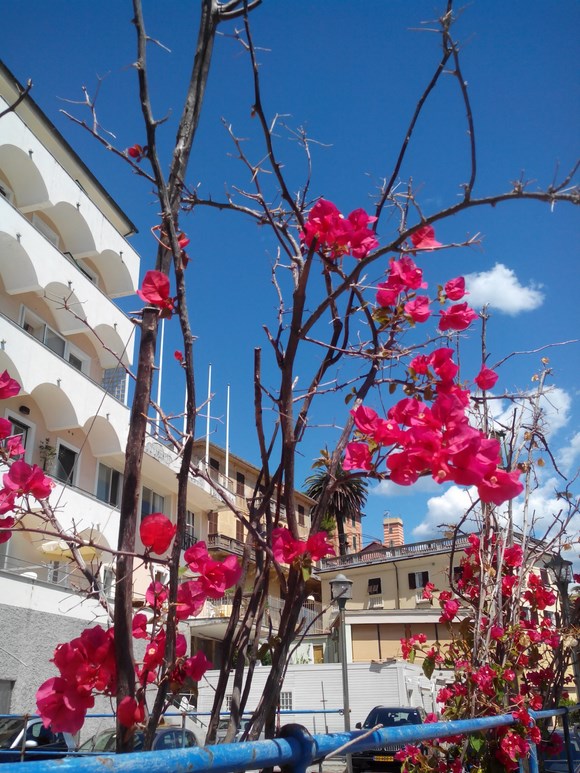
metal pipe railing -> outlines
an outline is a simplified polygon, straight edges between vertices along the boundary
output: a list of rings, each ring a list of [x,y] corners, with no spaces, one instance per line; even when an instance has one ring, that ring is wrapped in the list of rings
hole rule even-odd
[[[276,765],[294,773],[305,773],[309,766],[331,754],[367,751],[395,741],[404,744],[457,735],[466,735],[512,724],[516,721],[511,714],[480,718],[376,730],[371,733],[360,731],[322,735],[312,735],[300,725],[285,725],[281,731],[281,737],[271,740],[216,745],[207,747],[149,752],[145,763],[142,752],[121,755],[71,756],[56,760],[27,762],[26,773],[104,773],[139,773],[146,765],[148,773],[237,773]],[[568,752],[568,771],[573,773],[572,749],[568,721],[569,708],[531,712],[534,720],[558,716],[563,718],[564,734]],[[536,746],[530,742],[531,752],[528,762],[530,773],[538,773],[538,760]],[[8,763],[3,766],[3,773],[22,773],[21,763]]]

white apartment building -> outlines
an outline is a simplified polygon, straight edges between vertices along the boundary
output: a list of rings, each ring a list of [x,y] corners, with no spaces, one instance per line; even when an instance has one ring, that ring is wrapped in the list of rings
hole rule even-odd
[[[0,403],[0,415],[11,420],[14,434],[21,434],[27,462],[41,465],[56,483],[50,498],[60,525],[90,539],[97,547],[82,549],[85,560],[101,573],[109,593],[114,594],[114,563],[110,554],[99,548],[116,547],[124,455],[129,417],[127,404],[128,380],[124,366],[131,367],[135,339],[133,322],[116,306],[114,299],[134,294],[138,286],[140,258],[127,240],[136,228],[29,96],[0,119],[0,373],[5,370],[23,386],[19,395]],[[56,644],[78,634],[88,621],[104,618],[101,610],[91,601],[81,603],[78,591],[85,583],[71,563],[67,545],[50,534],[17,530],[9,541],[0,545],[0,646],[5,654],[0,671],[0,711],[33,710],[34,689],[53,672],[49,661]],[[171,516],[175,510],[175,460],[172,453],[152,438],[148,441],[143,470],[142,512],[162,511]],[[198,513],[195,538],[207,534],[205,514],[219,504],[208,487],[191,485],[191,513]],[[9,70],[0,64],[0,113],[17,100],[20,86]],[[42,530],[42,522],[31,516],[25,526]],[[142,592],[150,580],[145,573],[136,592]]]
[[[140,258],[127,239],[136,232],[132,223],[29,95],[0,119],[0,373],[5,370],[22,385],[20,395],[0,402],[0,415],[11,420],[14,434],[21,434],[26,461],[41,466],[56,484],[50,498],[61,527],[84,535],[94,546],[81,549],[84,557],[102,577],[108,594],[114,596],[114,561],[107,548],[116,548],[125,446],[129,421],[127,368],[132,366],[136,326],[114,303],[117,298],[134,295],[139,283]],[[67,544],[44,532],[40,520],[30,515],[25,525],[32,531],[18,531],[0,549],[0,712],[34,711],[34,690],[55,672],[50,662],[56,644],[73,638],[88,624],[104,619],[104,613],[94,600],[83,599],[84,579],[72,565]],[[216,554],[241,553],[245,534],[209,483],[192,477],[188,495],[188,527],[183,548],[202,538]],[[178,461],[172,450],[152,436],[146,441],[141,498],[142,516],[158,510],[175,517]],[[227,479],[219,469],[221,450],[212,448],[212,457],[206,460],[213,479],[238,505],[250,496],[258,471],[233,456]],[[223,612],[209,609],[193,622],[194,636],[219,642],[224,635]],[[0,62],[0,113],[16,102],[23,89],[11,72]],[[152,578],[164,579],[165,568],[153,565],[135,576],[136,606]],[[298,516],[306,535],[311,501],[302,496]]]

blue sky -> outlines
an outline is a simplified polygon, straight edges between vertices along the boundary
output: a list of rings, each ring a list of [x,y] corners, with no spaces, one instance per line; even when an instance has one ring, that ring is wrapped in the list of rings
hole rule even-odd
[[[313,148],[312,195],[328,197],[346,212],[360,206],[370,209],[376,186],[389,175],[414,106],[438,61],[440,40],[428,30],[444,4],[433,0],[397,1],[367,4],[350,0],[267,0],[252,16],[254,40],[261,49],[263,97],[267,115],[284,114],[288,127],[302,127],[321,144]],[[557,169],[568,171],[577,155],[579,89],[576,60],[580,7],[574,0],[562,0],[549,6],[536,0],[476,0],[464,8],[454,34],[462,43],[462,68],[470,90],[476,126],[479,171],[476,194],[503,192],[522,174],[535,187],[549,185]],[[93,92],[98,75],[105,76],[97,103],[101,126],[115,133],[119,149],[144,140],[136,92],[135,43],[130,2],[103,0],[97,3],[21,1],[4,4],[0,44],[3,60],[21,81],[33,78],[33,97],[140,229],[133,242],[142,257],[143,271],[153,266],[155,245],[148,230],[157,223],[157,206],[148,185],[58,112],[62,108],[83,113],[61,99],[81,99],[81,85]],[[493,303],[489,335],[490,363],[514,351],[528,350],[578,336],[578,226],[573,208],[529,203],[473,210],[438,226],[437,235],[442,242],[458,242],[480,232],[480,247],[432,254],[422,262],[430,288],[460,273],[470,275],[471,304]],[[241,220],[213,212],[182,219],[182,226],[192,239],[189,281],[200,399],[205,393],[207,365],[213,366],[212,440],[225,444],[225,387],[231,383],[231,451],[255,462],[257,449],[252,421],[252,359],[254,346],[267,347],[261,325],[274,322],[276,303],[269,272],[275,245],[267,232]],[[260,157],[256,128],[250,114],[252,99],[248,63],[228,27],[218,39],[201,123],[188,176],[189,184],[219,199],[227,185],[248,183],[221,122],[223,117],[247,143],[251,156]],[[446,78],[427,106],[401,175],[414,178],[426,214],[455,201],[467,176],[467,146],[462,104],[451,78]],[[148,31],[172,51],[149,50],[155,115],[170,117],[160,131],[160,145],[167,161],[191,64],[198,3],[183,0],[170,3],[144,2]],[[383,512],[404,517],[407,540],[422,539],[462,507],[461,494],[422,483],[423,492],[383,487],[369,498],[364,529],[366,538],[381,537]],[[577,344],[548,351],[554,373],[552,446],[572,470],[580,447],[578,396],[579,348]],[[302,481],[322,446],[331,445],[346,408],[341,400],[329,400],[311,439],[302,447],[297,479]],[[511,359],[501,370],[501,389],[529,388],[540,354]],[[163,400],[166,410],[180,410],[179,370],[171,355],[177,345],[173,329],[168,325]],[[295,149],[280,133],[279,144],[294,186],[302,181],[303,165]],[[477,333],[465,350],[463,365],[471,376],[478,370]],[[546,473],[537,507],[549,506],[554,480]],[[379,231],[384,244],[394,223],[385,218]],[[138,309],[137,299],[124,303],[125,309]],[[380,281],[382,266],[368,280]]]

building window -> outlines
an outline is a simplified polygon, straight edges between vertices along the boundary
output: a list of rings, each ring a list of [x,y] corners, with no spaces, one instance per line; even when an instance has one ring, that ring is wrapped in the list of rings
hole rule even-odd
[[[210,477],[215,480],[218,480],[219,476],[220,465],[219,460],[214,458],[210,457],[209,463],[210,471]]]
[[[54,353],[66,361],[73,367],[83,373],[88,373],[89,369],[90,358],[81,351],[48,325],[38,316],[25,307],[22,307],[21,318],[21,326],[27,333],[35,338],[42,343]]]
[[[412,572],[408,574],[409,588],[412,589],[420,589],[425,588],[429,580],[429,574],[427,570],[422,572]]]
[[[11,414],[7,414],[6,418],[11,424],[11,428],[10,433],[6,439],[4,439],[0,445],[5,445],[8,439],[19,437],[21,445],[25,449],[27,461],[31,461],[27,458],[31,455],[34,441],[34,425],[29,424],[22,421]]]
[[[12,693],[15,681],[1,679],[0,682],[0,714],[9,714],[11,709],[11,703]]]
[[[186,550],[197,542],[197,538],[195,536],[195,513],[187,509],[186,514],[186,520],[181,549]]]
[[[98,499],[117,508],[119,507],[121,498],[123,476],[120,472],[99,462],[98,469],[97,491],[96,495]]]
[[[70,485],[74,485],[76,477],[76,471],[79,454],[78,450],[74,449],[63,443],[59,439],[57,449],[56,462],[55,477],[64,483]]]
[[[208,515],[208,535],[214,535],[218,534],[218,513],[215,511],[210,511]]]
[[[550,578],[548,570],[545,568],[541,568],[540,571],[540,576],[541,580],[544,585],[550,585]]]
[[[240,520],[236,520],[236,540],[243,543],[245,539],[245,530],[243,525],[241,521]]]
[[[159,512],[163,513],[165,508],[165,498],[159,494],[144,486],[142,490],[141,513],[141,518],[151,514]]]
[[[120,366],[116,366],[115,368],[104,369],[101,384],[102,388],[108,393],[121,402],[125,404],[126,396],[126,391],[127,375],[124,369]]]
[[[357,537],[356,535],[352,535],[352,543],[353,551],[357,551],[358,548]]]
[[[305,525],[305,510],[304,506],[300,505],[297,506],[298,516],[298,523],[301,527]]]
[[[280,701],[279,703],[280,711],[292,711],[293,707],[292,692],[288,691],[282,691],[280,694]]]
[[[231,712],[232,702],[233,697],[232,694],[227,694],[225,697],[225,705],[226,711]]]
[[[245,477],[243,473],[237,472],[236,475],[236,493],[238,496],[245,497]]]
[[[373,578],[368,580],[368,595],[378,595],[382,593],[381,578]]]

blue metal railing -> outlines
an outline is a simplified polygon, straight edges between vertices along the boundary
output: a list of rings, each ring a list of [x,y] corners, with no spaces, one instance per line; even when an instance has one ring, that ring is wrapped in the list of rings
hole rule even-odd
[[[458,735],[466,735],[512,724],[516,721],[511,714],[489,717],[376,730],[370,733],[363,731],[312,735],[299,725],[286,725],[282,730],[283,737],[271,740],[217,745],[209,747],[147,752],[146,768],[149,773],[234,773],[266,767],[281,766],[294,773],[305,773],[309,766],[330,755],[351,753],[371,750],[389,743],[410,743]],[[121,755],[73,756],[47,761],[29,761],[25,773],[139,773],[144,767],[143,752]],[[568,717],[569,708],[531,712],[534,720],[562,716],[569,773],[574,773],[574,767]],[[538,758],[536,746],[532,743],[528,764],[529,773],[538,773]],[[23,773],[20,763],[9,763],[2,766],[3,773]]]

